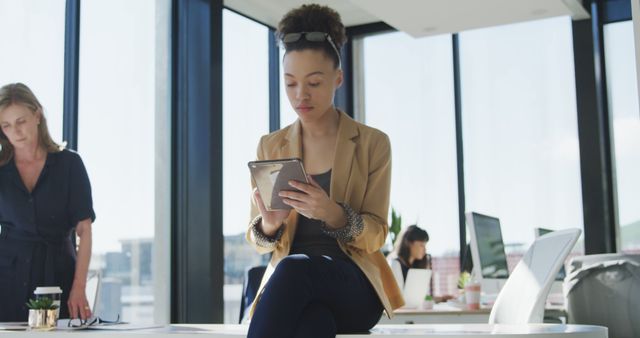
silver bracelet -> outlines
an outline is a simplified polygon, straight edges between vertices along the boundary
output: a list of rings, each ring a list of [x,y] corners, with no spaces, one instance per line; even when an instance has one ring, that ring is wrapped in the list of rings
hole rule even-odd
[[[262,216],[258,215],[251,221],[250,226],[253,235],[256,241],[256,245],[267,248],[274,248],[277,244],[277,243],[281,238],[283,234],[284,229],[284,225],[281,226],[273,237],[267,236],[258,226],[262,220]]]
[[[338,202],[338,205],[344,210],[347,222],[347,223],[344,227],[337,229],[333,229],[328,226],[325,222],[321,222],[321,227],[323,232],[327,235],[338,240],[344,243],[348,243],[353,241],[363,232],[364,226],[364,222],[362,216],[358,213],[353,210],[348,204],[344,203]]]

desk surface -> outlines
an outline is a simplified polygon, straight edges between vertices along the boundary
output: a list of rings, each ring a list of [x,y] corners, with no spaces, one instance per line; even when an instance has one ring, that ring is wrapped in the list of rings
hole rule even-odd
[[[478,310],[469,310],[463,309],[444,303],[439,304],[435,304],[434,309],[428,310],[403,308],[394,311],[394,317],[390,319],[384,314],[381,318],[379,324],[459,324],[463,323],[468,324],[472,323],[483,324],[487,324],[491,309],[487,308],[482,308]]]
[[[394,311],[394,314],[399,315],[427,314],[462,314],[466,315],[469,314],[473,315],[477,315],[481,314],[486,315],[490,314],[492,308],[484,307],[477,310],[468,310],[465,308],[461,308],[451,305],[447,303],[438,303],[440,304],[435,304],[433,309],[426,310],[414,308],[401,308]]]
[[[522,338],[524,334],[530,337],[546,338],[559,337],[586,338],[607,338],[607,331],[605,327],[581,325],[563,325],[547,324],[513,325],[467,324],[457,325],[379,325],[373,328],[370,333],[347,335],[337,335],[337,338],[369,338],[374,337],[397,338],[409,336],[432,337],[461,338],[471,337],[488,338]],[[25,337],[36,338],[40,337],[53,338],[74,338],[94,336],[111,336],[121,338],[138,338],[144,335],[162,338],[190,338],[197,335],[204,335],[216,338],[230,338],[245,337],[248,325],[188,324],[181,324],[157,328],[127,331],[97,330],[79,330],[73,331],[57,330],[46,332],[32,332],[0,331],[0,337]]]
[[[468,310],[446,303],[435,304],[434,309],[428,310],[404,308],[398,309],[394,312],[394,317],[390,319],[384,314],[381,318],[378,324],[483,324],[488,323],[491,310],[491,308],[482,308],[478,310]],[[566,314],[562,308],[557,306],[545,308],[545,317],[556,318],[562,317],[566,318]]]

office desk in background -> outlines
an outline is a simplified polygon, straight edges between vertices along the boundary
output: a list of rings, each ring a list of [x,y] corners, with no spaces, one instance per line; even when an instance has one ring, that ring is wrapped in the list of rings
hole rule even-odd
[[[454,306],[444,303],[434,304],[434,308],[430,310],[412,309],[399,309],[394,312],[394,317],[390,319],[384,314],[378,324],[474,324],[472,323],[484,324],[488,323],[491,308],[482,308],[478,310],[464,310]]]
[[[525,335],[538,338],[561,338],[565,337],[578,338],[607,338],[607,328],[598,326],[542,324],[518,325],[464,324],[452,325],[441,325],[378,325],[369,333],[345,335],[337,335],[336,338],[404,338],[408,337],[443,338],[521,338]],[[46,332],[20,332],[0,331],[0,337],[33,338],[73,338],[90,337],[139,338],[144,336],[158,338],[189,338],[206,336],[212,338],[231,338],[246,337],[248,325],[181,324],[152,329],[128,331],[85,330],[79,331],[66,331],[58,330]]]
[[[491,308],[482,308],[478,310],[467,310],[444,303],[436,304],[432,310],[406,309],[399,309],[394,312],[394,316],[391,320],[384,314],[378,324],[484,324],[488,323],[491,310]],[[564,318],[566,323],[566,313],[561,306],[550,306],[545,309],[545,323],[547,318],[554,318],[559,322]]]

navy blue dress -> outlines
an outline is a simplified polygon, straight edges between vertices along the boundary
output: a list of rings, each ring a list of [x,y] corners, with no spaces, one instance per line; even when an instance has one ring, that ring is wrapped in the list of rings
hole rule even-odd
[[[13,159],[0,168],[0,321],[27,321],[28,311],[24,303],[33,296],[33,292],[37,286],[60,286],[63,290],[60,312],[61,318],[68,317],[67,301],[71,288],[75,271],[76,254],[72,232],[79,221],[89,218],[95,221],[90,184],[86,170],[78,153],[66,150],[55,153],[49,153],[42,171],[32,192],[29,193],[22,180]]]

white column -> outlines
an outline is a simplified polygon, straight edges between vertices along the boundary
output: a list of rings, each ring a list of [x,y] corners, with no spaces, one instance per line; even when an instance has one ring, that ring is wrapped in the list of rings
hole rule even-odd
[[[171,75],[170,59],[171,45],[171,0],[155,0],[156,17],[155,68],[156,72],[155,85],[155,156],[155,226],[153,247],[152,251],[153,259],[152,266],[154,298],[154,324],[170,324],[170,292],[171,252],[170,248],[171,220],[171,112]]]
[[[640,98],[640,0],[631,0],[632,4],[632,11],[634,31],[634,35],[636,63],[636,67],[638,86],[638,94]]]

